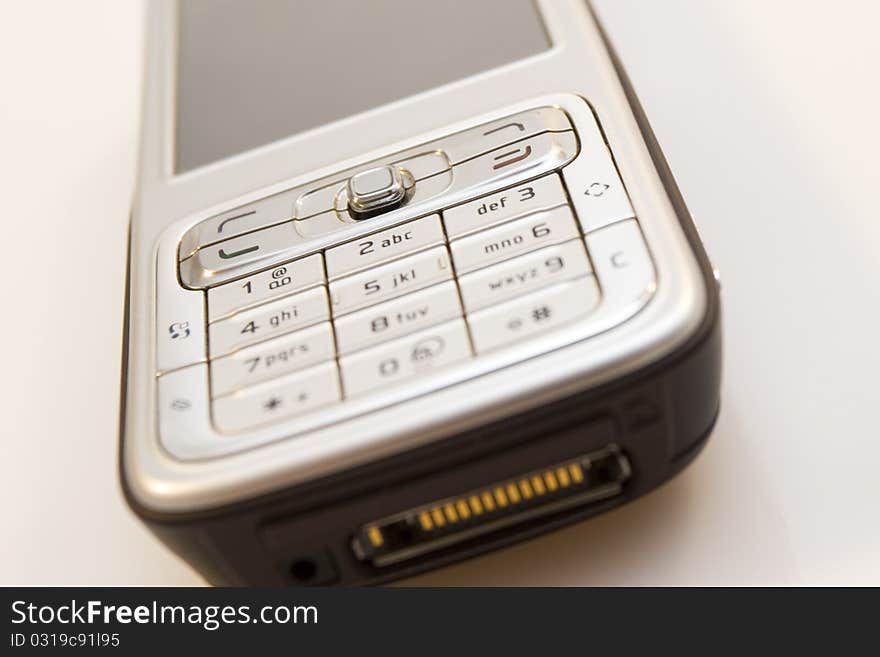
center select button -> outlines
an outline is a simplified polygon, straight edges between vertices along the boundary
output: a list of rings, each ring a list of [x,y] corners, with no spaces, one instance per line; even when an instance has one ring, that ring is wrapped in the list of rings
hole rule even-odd
[[[346,187],[349,211],[353,214],[356,219],[365,218],[395,208],[403,203],[407,193],[413,186],[414,182],[410,174],[393,165],[386,165],[357,173],[349,179]]]
[[[310,190],[300,195],[296,201],[295,219],[303,225],[310,218],[330,212],[335,209],[340,196],[347,198],[347,179],[343,177],[336,179],[332,182]],[[450,170],[450,165],[445,153],[438,151],[430,151],[407,157],[390,164],[398,169],[408,172],[415,183],[422,180]],[[309,228],[306,232],[312,232]]]

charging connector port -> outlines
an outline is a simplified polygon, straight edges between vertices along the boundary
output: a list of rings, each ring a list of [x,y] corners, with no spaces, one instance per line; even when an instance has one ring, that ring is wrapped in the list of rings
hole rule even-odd
[[[435,501],[361,526],[352,539],[351,548],[358,559],[377,567],[387,566],[437,550],[532,519],[612,497],[620,493],[631,472],[628,458],[615,444],[603,449],[507,480],[492,483],[456,496]]]

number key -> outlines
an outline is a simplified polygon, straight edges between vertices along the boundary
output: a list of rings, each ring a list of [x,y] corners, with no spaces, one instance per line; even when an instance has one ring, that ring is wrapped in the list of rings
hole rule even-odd
[[[209,349],[211,358],[215,358],[239,348],[260,342],[329,319],[326,288],[319,286],[260,306],[256,308],[238,313],[209,325]]]
[[[214,321],[234,312],[323,283],[324,279],[322,255],[315,254],[214,288],[208,290],[208,305],[209,321]]]
[[[445,242],[438,215],[430,215],[347,243],[328,250],[326,255],[328,275],[331,280],[404,255]]]
[[[596,308],[600,300],[600,291],[595,281],[591,276],[556,285],[470,315],[469,319],[475,350],[481,354],[585,317]]]
[[[325,322],[240,350],[211,362],[211,372],[212,393],[214,397],[221,396],[238,389],[287,374],[333,358],[335,354],[334,349],[333,335],[329,322]]]
[[[360,273],[333,281],[330,285],[330,292],[334,317],[371,305],[395,298],[452,278],[452,271],[446,246],[438,246]]]
[[[532,214],[491,229],[453,241],[451,245],[452,255],[457,273],[463,274],[530,251],[578,237],[578,231],[571,210],[566,205],[551,210]]]
[[[471,312],[512,299],[550,285],[589,275],[592,270],[583,243],[578,238],[564,243],[547,247],[462,276],[460,280],[461,295],[467,311]]]
[[[484,228],[490,227],[528,213],[549,209],[566,204],[567,199],[559,178],[556,173],[451,208],[444,211],[444,224],[450,239],[454,239]]]
[[[452,321],[394,341],[344,357],[340,362],[346,395],[352,397],[368,393],[380,388],[430,373],[438,369],[471,357],[471,350],[464,321],[457,319]]]

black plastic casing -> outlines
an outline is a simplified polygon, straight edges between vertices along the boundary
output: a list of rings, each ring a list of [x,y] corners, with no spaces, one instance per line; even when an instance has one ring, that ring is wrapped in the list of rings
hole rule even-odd
[[[671,354],[622,378],[556,402],[385,459],[239,503],[198,513],[164,514],[142,507],[129,491],[122,468],[121,479],[128,504],[151,530],[214,585],[343,585],[377,584],[416,574],[521,541],[615,508],[651,491],[683,469],[702,449],[714,424],[720,404],[721,354],[720,299],[715,275],[685,204],[627,77],[606,38],[607,45],[655,165],[698,263],[706,293],[705,315],[693,335]],[[357,560],[350,547],[351,537],[364,523],[597,450],[614,442],[631,459],[632,475],[620,496],[541,517],[394,565],[378,569]],[[127,355],[127,299],[123,356],[123,417]]]

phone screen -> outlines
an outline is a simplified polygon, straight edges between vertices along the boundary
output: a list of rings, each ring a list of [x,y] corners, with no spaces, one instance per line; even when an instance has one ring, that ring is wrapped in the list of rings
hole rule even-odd
[[[536,6],[529,0],[298,0],[187,0],[180,2],[178,28],[175,142],[175,170],[181,173],[289,136],[540,52],[551,46]]]

